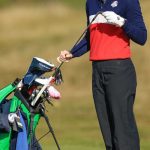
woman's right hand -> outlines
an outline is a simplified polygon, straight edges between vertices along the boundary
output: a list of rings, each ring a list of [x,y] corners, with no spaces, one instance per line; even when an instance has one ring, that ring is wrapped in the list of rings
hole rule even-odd
[[[59,57],[57,57],[57,61],[60,63],[65,62],[69,62],[69,60],[73,58],[73,56],[69,51],[65,50],[63,52],[62,50]]]

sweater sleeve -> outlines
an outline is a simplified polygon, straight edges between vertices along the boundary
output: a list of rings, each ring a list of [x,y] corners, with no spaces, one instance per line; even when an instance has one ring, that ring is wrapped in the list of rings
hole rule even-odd
[[[84,54],[89,51],[89,36],[87,32],[86,34],[80,42],[72,48],[71,52],[74,58],[75,57],[79,57],[83,55]]]
[[[90,47],[90,34],[88,29],[86,33],[85,34],[85,35],[80,42],[71,49],[71,54],[72,52],[73,57],[79,57],[89,51]],[[87,20],[87,24],[89,24],[88,18],[89,16],[87,4],[86,5],[86,10]]]
[[[147,31],[144,23],[142,14],[141,9],[139,2],[139,0],[127,0],[127,4],[126,8],[127,6],[126,20],[124,25],[123,28],[129,38],[133,40],[135,42],[141,45],[144,45],[146,43],[147,37]]]

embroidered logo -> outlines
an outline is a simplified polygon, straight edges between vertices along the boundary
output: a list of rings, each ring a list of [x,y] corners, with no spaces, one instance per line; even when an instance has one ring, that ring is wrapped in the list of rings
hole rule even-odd
[[[111,5],[113,8],[118,6],[118,1],[114,1]]]

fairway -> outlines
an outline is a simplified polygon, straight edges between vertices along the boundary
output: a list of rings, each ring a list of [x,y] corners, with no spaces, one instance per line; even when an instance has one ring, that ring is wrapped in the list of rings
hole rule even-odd
[[[62,49],[71,49],[74,43],[80,35],[86,26],[86,18],[83,3],[82,4],[83,7],[79,6],[74,7],[70,4],[66,5],[67,0],[65,4],[58,2],[52,2],[34,5],[35,4],[27,5],[13,5],[6,7],[0,9],[0,61],[1,59],[0,68],[0,86],[1,88],[11,82],[17,77],[21,77],[25,74],[32,59],[32,57],[37,56],[43,58],[56,64],[56,59]],[[64,83],[57,88],[61,91],[62,97],[61,101],[54,102],[54,107],[48,105],[47,108],[50,121],[54,129],[62,150],[105,150],[104,145],[98,124],[92,96],[91,83],[92,70],[88,54],[84,56],[73,60],[69,63],[63,64],[62,71],[64,78]],[[150,113],[149,109],[150,103],[150,66],[150,40],[148,39],[147,44],[143,47],[139,46],[132,42],[132,56],[137,72],[138,85],[134,111],[135,112],[141,139],[141,150],[150,150]],[[50,134],[40,141],[40,142],[44,150],[58,150]],[[148,31],[148,35],[150,32],[150,25],[149,14],[150,2],[147,0],[143,0],[141,3]],[[42,118],[36,131],[38,139],[49,130]]]

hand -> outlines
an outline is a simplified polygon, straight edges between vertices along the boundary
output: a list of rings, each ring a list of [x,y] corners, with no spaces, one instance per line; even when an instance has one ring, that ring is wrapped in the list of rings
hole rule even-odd
[[[126,20],[112,11],[106,11],[101,14],[106,18],[106,19],[108,22],[108,24],[112,24],[118,26],[118,27],[122,27],[124,25],[125,21]]]
[[[69,51],[65,50],[63,51],[61,51],[60,55],[57,59],[57,60],[59,63],[64,62],[69,62],[70,58],[71,60],[73,56]]]
[[[11,124],[14,123],[16,117],[17,118],[21,118],[15,113],[11,113],[9,114],[8,115],[8,120]]]

